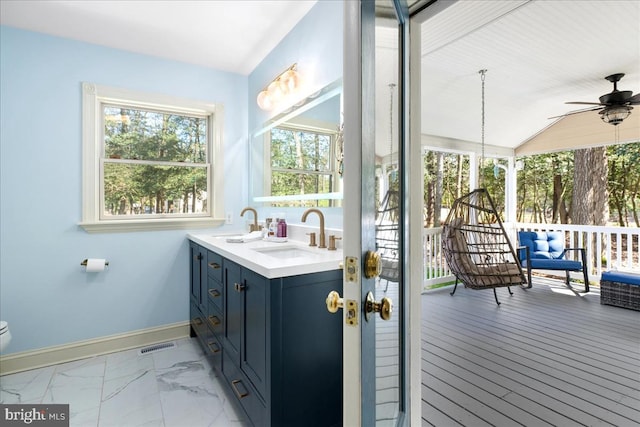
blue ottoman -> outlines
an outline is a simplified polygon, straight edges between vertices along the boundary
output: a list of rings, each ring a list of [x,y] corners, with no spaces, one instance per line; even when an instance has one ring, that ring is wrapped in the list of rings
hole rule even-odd
[[[640,311],[640,275],[626,272],[614,271],[602,272],[600,283],[600,300],[601,304],[611,305]]]

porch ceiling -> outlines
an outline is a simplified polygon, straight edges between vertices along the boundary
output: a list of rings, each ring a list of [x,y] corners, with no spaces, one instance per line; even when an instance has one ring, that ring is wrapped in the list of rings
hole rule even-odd
[[[515,154],[518,156],[552,152],[614,144],[619,143],[635,142],[640,140],[640,109],[636,108],[635,113],[630,115],[624,122],[617,126],[617,130],[611,128],[614,126],[604,123],[595,112],[584,112],[559,119],[551,125],[527,140],[522,144],[515,148]]]
[[[640,1],[516,1],[458,1],[422,25],[422,134],[478,143],[481,139],[481,82],[478,71],[486,68],[486,144],[511,148],[522,154],[557,149],[567,149],[606,144],[614,141],[615,127],[602,122],[596,111],[567,117],[550,126],[554,121],[548,118],[580,109],[581,105],[565,105],[567,101],[597,102],[598,96],[612,91],[612,85],[603,78],[618,71],[626,74],[619,84],[619,89],[640,92]],[[640,140],[640,107],[636,107],[629,118],[620,127],[620,140]],[[388,130],[378,130],[380,135],[389,135]]]

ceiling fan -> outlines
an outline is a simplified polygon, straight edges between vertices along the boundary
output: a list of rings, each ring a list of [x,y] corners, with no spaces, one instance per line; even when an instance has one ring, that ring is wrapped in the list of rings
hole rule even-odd
[[[632,91],[621,91],[617,89],[617,84],[625,74],[623,73],[615,73],[604,78],[613,84],[613,91],[599,97],[599,102],[582,102],[578,101],[572,102],[566,102],[566,104],[594,105],[598,107],[570,112],[561,116],[551,118],[562,117],[573,114],[581,113],[587,111],[599,111],[601,118],[604,122],[615,126],[619,124],[630,115],[633,108],[631,105],[640,105],[640,94],[633,95]]]

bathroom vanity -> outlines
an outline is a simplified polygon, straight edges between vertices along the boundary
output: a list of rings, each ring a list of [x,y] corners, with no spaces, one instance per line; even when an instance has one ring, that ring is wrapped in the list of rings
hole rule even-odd
[[[197,337],[214,368],[222,375],[230,391],[255,426],[334,426],[342,423],[342,315],[327,312],[325,300],[330,291],[335,290],[342,294],[342,271],[338,268],[342,252],[313,248],[297,242],[277,243],[258,241],[243,243],[229,243],[224,236],[190,235],[190,305],[191,335]]]

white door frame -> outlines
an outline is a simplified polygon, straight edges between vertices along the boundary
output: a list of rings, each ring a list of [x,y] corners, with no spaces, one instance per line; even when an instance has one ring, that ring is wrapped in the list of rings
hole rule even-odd
[[[343,255],[360,257],[361,223],[360,183],[362,174],[361,170],[360,155],[362,135],[361,82],[360,76],[361,64],[361,20],[360,1],[344,0],[343,102],[344,114],[344,155],[343,190],[344,194],[343,205]],[[362,426],[361,397],[361,332],[359,324],[355,326],[348,326],[346,322],[347,310],[344,306],[342,311],[343,319],[343,426]],[[349,283],[346,278],[348,266],[345,258],[344,267],[343,301],[358,301],[358,315],[360,319],[360,296],[361,290],[360,273],[356,283]]]
[[[403,106],[408,113],[404,116],[406,133],[402,142],[405,146],[404,178],[407,197],[403,201],[407,215],[404,220],[405,234],[405,276],[412,285],[407,287],[403,310],[405,318],[405,364],[406,422],[417,427],[421,422],[421,336],[420,331],[422,278],[423,274],[422,255],[422,200],[423,186],[419,119],[411,121],[411,117],[420,118],[420,97],[410,97],[411,93],[420,94],[420,78],[410,81],[409,68],[414,76],[420,76],[420,26],[415,24],[416,31],[411,31],[411,21],[407,21],[408,29],[404,36],[412,49],[402,68],[405,81],[403,87]],[[363,135],[362,93],[364,84],[361,79],[363,44],[362,33],[364,25],[367,30],[374,32],[375,28],[371,20],[363,22],[360,1],[344,1],[344,87],[344,185],[344,255],[358,257],[362,265],[362,228],[361,185],[363,169],[361,162],[362,139],[371,135]],[[363,380],[370,381],[376,372],[362,372],[360,363],[362,355],[362,337],[360,327],[348,326],[343,322],[343,403],[343,426],[363,426],[362,402],[361,397]],[[362,322],[362,284],[358,273],[358,282],[347,282],[347,265],[345,259],[345,281],[342,294],[345,304],[349,299],[358,303],[358,321]],[[343,309],[343,320],[346,320],[347,310]],[[369,40],[374,39],[372,32]]]

